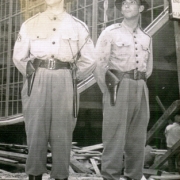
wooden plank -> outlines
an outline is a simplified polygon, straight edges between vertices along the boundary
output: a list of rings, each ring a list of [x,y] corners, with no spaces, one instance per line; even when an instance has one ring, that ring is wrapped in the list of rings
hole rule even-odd
[[[103,144],[96,144],[98,145],[86,146],[88,147],[83,147],[82,150],[93,151],[91,150],[96,150],[103,149]]]
[[[76,172],[71,168],[73,167],[69,166],[69,172],[70,174],[74,174]]]
[[[177,68],[178,77],[179,91],[180,94],[180,22],[179,21],[175,21],[174,24],[175,38],[176,45],[176,49],[177,63]]]
[[[81,173],[88,173],[93,174],[93,172],[89,169],[85,167],[85,166],[75,159],[75,157],[71,156],[70,161],[70,165],[76,172]]]
[[[102,176],[101,175],[100,171],[94,159],[90,158],[90,162],[91,162],[95,171],[98,176]]]
[[[153,179],[156,180],[180,180],[180,175],[165,175],[161,176],[151,176],[150,178],[153,180]]]
[[[153,137],[157,131],[162,130],[160,129],[164,128],[167,123],[168,119],[172,118],[180,109],[180,100],[175,100],[177,101],[174,101],[171,105],[164,113],[160,118],[149,131],[147,135],[147,139],[146,144],[150,144],[149,143],[153,138]]]
[[[16,160],[20,162],[25,162],[27,158],[27,155],[26,154],[22,154],[13,152],[4,151],[0,150],[0,157],[2,157],[10,159]]]
[[[5,163],[10,164],[8,163],[16,164],[19,162],[17,161],[5,158],[0,157],[0,164],[4,164]]]
[[[156,169],[162,166],[167,160],[169,158],[178,152],[180,152],[177,150],[180,150],[180,139],[177,143],[172,146],[172,148],[167,151],[161,158],[158,162],[150,167],[152,169]]]
[[[146,175],[158,175],[159,171],[160,170],[150,169],[143,169],[143,174]]]

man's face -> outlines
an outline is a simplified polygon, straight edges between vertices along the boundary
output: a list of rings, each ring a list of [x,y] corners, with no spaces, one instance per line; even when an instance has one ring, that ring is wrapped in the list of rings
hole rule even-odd
[[[124,18],[129,19],[131,19],[135,17],[138,17],[140,13],[144,10],[144,5],[143,7],[140,3],[140,0],[124,0],[123,2],[122,0],[121,13],[123,14]]]
[[[49,6],[54,6],[59,5],[59,4],[64,2],[64,0],[45,0],[46,4]]]

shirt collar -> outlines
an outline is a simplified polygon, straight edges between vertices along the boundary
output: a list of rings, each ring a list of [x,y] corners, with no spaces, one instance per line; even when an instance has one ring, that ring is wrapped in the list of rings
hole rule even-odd
[[[58,20],[62,20],[67,13],[65,10],[62,12],[58,14],[54,14],[48,10],[46,10],[45,12],[45,16],[46,15],[52,20],[57,19]]]
[[[137,33],[139,29],[139,25],[135,28],[133,29],[127,26],[123,20],[122,23],[121,23],[123,27],[125,27],[131,34],[136,33]]]

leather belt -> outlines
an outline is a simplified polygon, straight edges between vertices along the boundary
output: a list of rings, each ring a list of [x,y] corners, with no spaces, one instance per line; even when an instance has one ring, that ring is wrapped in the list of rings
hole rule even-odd
[[[146,76],[145,72],[142,72],[138,71],[135,69],[136,70],[132,70],[124,73],[124,78],[129,78],[130,79],[137,80],[144,79],[142,80],[146,81]]]
[[[144,79],[142,80],[146,81],[146,76],[145,72],[141,72],[136,70],[137,69],[125,72],[120,71],[118,70],[114,70],[113,68],[112,72],[118,79],[127,78],[135,80],[137,80]]]
[[[70,63],[66,62],[63,62],[57,59],[52,59],[54,58],[46,60],[35,59],[34,61],[35,65],[36,63],[40,65],[37,67],[44,68],[51,70],[64,69],[70,69]]]

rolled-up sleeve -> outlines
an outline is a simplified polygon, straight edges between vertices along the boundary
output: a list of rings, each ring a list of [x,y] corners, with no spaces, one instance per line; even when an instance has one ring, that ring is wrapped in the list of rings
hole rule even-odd
[[[77,68],[78,68],[77,72],[77,76],[78,80],[81,80],[89,76],[94,70],[96,65],[95,60],[95,50],[93,42],[90,37],[89,34],[89,33],[86,28],[80,25],[79,30],[79,43],[80,57],[77,61]]]
[[[104,30],[101,34],[99,38],[98,39],[95,50],[96,54],[96,61],[97,65],[95,70],[94,72],[94,76],[103,94],[104,92],[106,87],[105,82],[105,74],[107,70],[111,52],[111,38],[108,32],[109,31]]]
[[[151,37],[150,50],[150,55],[148,60],[147,65],[146,78],[149,78],[151,76],[153,69],[153,54],[152,50],[153,52],[152,47],[152,39]]]
[[[26,28],[25,24],[23,23],[22,25],[16,41],[15,44],[13,54],[13,61],[18,70],[22,73],[23,76],[27,75],[26,74],[26,66],[28,59],[30,51],[30,46],[29,39]]]

